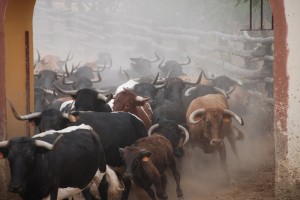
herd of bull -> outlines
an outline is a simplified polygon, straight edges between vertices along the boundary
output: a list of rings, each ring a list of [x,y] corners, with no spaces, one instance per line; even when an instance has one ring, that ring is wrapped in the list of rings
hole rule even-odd
[[[180,172],[177,166],[181,160],[192,148],[199,147],[206,153],[219,152],[221,164],[229,183],[235,182],[227,168],[225,143],[224,138],[226,137],[235,155],[239,161],[236,139],[243,138],[243,132],[236,126],[244,124],[242,117],[244,111],[235,106],[246,107],[241,98],[234,98],[234,93],[239,92],[240,85],[229,78],[224,76],[209,79],[204,72],[199,73],[199,77],[188,77],[183,71],[184,66],[191,63],[191,59],[187,56],[187,62],[181,63],[173,60],[165,62],[156,53],[153,61],[143,58],[132,58],[131,70],[112,70],[112,61],[97,62],[74,66],[70,70],[66,64],[71,60],[70,53],[65,61],[53,56],[46,56],[42,59],[39,55],[35,65],[35,89],[34,104],[35,112],[23,115],[19,114],[13,103],[9,102],[16,119],[28,121],[37,128],[36,133],[32,138],[20,137],[0,142],[0,155],[9,161],[11,176],[8,191],[18,193],[24,200],[37,200],[49,198],[53,200],[67,198],[81,191],[86,200],[95,198],[90,192],[90,186],[96,184],[101,200],[118,198],[128,199],[129,194],[132,183],[144,189],[151,198],[168,199],[166,192],[167,177],[164,173],[166,169],[170,168],[176,183],[176,191],[178,199],[183,199],[183,193],[180,183]],[[157,67],[158,72],[156,76],[152,73],[153,69],[152,64],[161,60]],[[112,77],[118,78],[113,81],[109,80]]]

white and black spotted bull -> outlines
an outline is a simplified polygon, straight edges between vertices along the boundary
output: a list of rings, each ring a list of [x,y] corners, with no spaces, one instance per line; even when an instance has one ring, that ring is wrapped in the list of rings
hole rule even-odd
[[[9,162],[11,177],[9,188],[9,192],[17,193],[25,200],[40,200],[50,195],[50,200],[56,200],[59,188],[73,187],[83,189],[89,185],[98,170],[101,172],[106,172],[106,160],[102,144],[99,137],[90,126],[83,124],[79,126],[74,126],[58,131],[49,131],[38,134],[31,138],[27,137],[20,137],[5,141],[0,142],[0,153],[3,158],[7,158]]]

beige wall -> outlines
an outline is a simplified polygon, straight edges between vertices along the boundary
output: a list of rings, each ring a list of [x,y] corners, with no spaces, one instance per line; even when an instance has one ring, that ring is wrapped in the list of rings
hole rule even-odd
[[[4,25],[5,37],[5,70],[6,82],[5,80],[6,99],[11,100],[21,114],[26,114],[26,95],[28,94],[26,90],[26,70],[25,47],[25,31],[29,31],[29,39],[30,64],[31,64],[29,73],[30,75],[30,110],[33,111],[33,60],[32,23],[32,19],[35,0],[9,0],[7,6]],[[7,123],[6,134],[7,138],[10,138],[18,136],[25,136],[28,124],[25,122],[21,122],[15,119],[8,104],[6,104]]]

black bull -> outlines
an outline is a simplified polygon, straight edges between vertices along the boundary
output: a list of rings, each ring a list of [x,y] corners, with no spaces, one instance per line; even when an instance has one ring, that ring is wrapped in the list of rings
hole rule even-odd
[[[0,142],[0,153],[9,160],[11,175],[11,180],[9,186],[9,190],[19,194],[25,200],[39,200],[46,197],[50,194],[51,200],[57,199],[58,188],[74,187],[83,189],[89,184],[95,175],[98,169],[103,173],[106,168],[106,164],[104,152],[98,135],[88,126],[81,126],[73,130],[69,130],[66,132],[52,132],[49,134],[42,134],[38,135],[34,138],[22,137]]]

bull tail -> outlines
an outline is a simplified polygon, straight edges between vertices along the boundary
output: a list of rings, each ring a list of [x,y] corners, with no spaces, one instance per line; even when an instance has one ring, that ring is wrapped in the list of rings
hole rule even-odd
[[[238,128],[233,124],[233,128],[237,133],[237,135],[235,139],[238,140],[244,140],[245,136],[244,132],[240,129]]]
[[[119,197],[120,192],[124,190],[124,186],[119,180],[115,172],[107,165],[106,168],[106,177],[108,184],[108,193],[110,198],[115,199]]]

